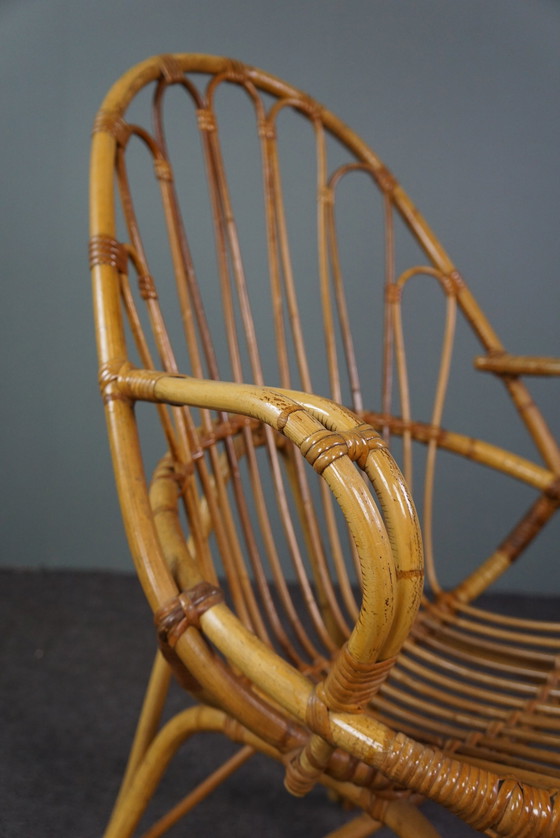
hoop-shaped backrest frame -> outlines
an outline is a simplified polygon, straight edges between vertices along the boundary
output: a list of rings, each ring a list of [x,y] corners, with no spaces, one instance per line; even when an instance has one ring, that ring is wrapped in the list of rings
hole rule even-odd
[[[429,521],[436,448],[446,447],[522,478],[549,496],[555,472],[560,470],[560,454],[538,410],[529,399],[524,383],[516,376],[504,376],[504,382],[545,461],[545,469],[511,456],[505,459],[499,449],[442,431],[441,421],[451,357],[456,309],[466,317],[488,356],[499,356],[505,350],[450,258],[397,181],[370,148],[336,116],[296,88],[267,73],[225,58],[179,54],[152,58],[132,69],[108,92],[97,118],[93,143],[91,217],[97,327],[102,383],[107,403],[114,453],[123,461],[130,458],[124,451],[117,453],[127,427],[127,449],[138,447],[133,415],[116,416],[129,410],[115,382],[130,358],[121,304],[134,322],[137,315],[128,290],[117,277],[129,260],[134,264],[154,335],[160,363],[154,363],[138,327],[135,334],[144,366],[220,379],[206,317],[183,226],[162,127],[161,103],[169,86],[183,87],[195,106],[210,184],[223,304],[230,312],[226,323],[240,323],[248,348],[240,349],[240,335],[226,328],[233,379],[246,380],[241,355],[248,354],[252,382],[264,384],[236,228],[212,104],[216,88],[224,82],[242,87],[254,105],[264,170],[265,206],[280,384],[285,389],[295,386],[288,368],[294,363],[298,370],[298,387],[311,390],[282,201],[275,123],[282,108],[295,109],[309,120],[316,138],[320,308],[325,335],[338,329],[342,348],[327,340],[325,351],[332,396],[339,400],[343,394],[337,383],[342,365],[347,369],[353,409],[388,435],[394,432],[403,436],[405,474],[411,471],[411,442],[418,439],[428,445],[425,518]],[[379,408],[364,404],[356,371],[352,330],[346,318],[346,305],[336,243],[333,197],[341,178],[353,170],[363,172],[375,182],[382,197],[385,215],[385,320],[383,392]],[[151,154],[162,197],[190,359],[189,369],[181,369],[171,348],[157,304],[158,292],[143,251],[142,240],[127,192],[124,153],[132,135],[140,138]],[[417,423],[409,406],[406,358],[401,323],[401,298],[406,284],[419,273],[433,277],[443,291],[446,307],[444,340],[433,408],[429,422]],[[135,516],[149,516],[146,499],[129,488],[142,478],[140,465],[134,475],[127,475],[127,495],[136,506],[127,526],[148,587],[157,588],[156,602],[175,592],[174,582],[150,579],[151,556],[159,552],[157,536],[136,533],[133,522]],[[424,252],[428,265],[410,267],[397,275],[394,253],[394,214],[401,218]],[[461,590],[461,597],[471,599],[500,574],[511,559],[513,544],[502,547]],[[154,127],[148,131],[126,121],[126,114],[137,94],[155,82]],[[119,175],[128,224],[129,243],[123,248],[118,244],[114,178],[115,164]],[[326,167],[325,135],[333,135],[354,158],[331,173]],[[399,385],[400,416],[391,411],[392,370],[396,366]],[[432,561],[430,526],[426,526],[431,586],[437,592],[438,583]],[[188,74],[211,78],[204,94],[189,80]],[[160,411],[169,442],[174,439],[166,412]],[[288,331],[282,331],[287,320],[295,349],[289,346]],[[209,424],[204,430],[207,440],[213,431]],[[185,426],[183,432],[187,440],[193,429]]]

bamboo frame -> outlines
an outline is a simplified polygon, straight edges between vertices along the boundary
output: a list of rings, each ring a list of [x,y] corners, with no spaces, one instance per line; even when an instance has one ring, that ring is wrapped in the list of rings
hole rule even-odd
[[[219,730],[243,747],[145,834],[159,837],[257,750],[285,763],[287,790],[302,796],[318,781],[364,811],[332,835],[366,836],[385,823],[401,836],[433,837],[436,833],[415,805],[425,796],[438,801],[489,835],[556,837],[560,829],[559,780],[560,625],[492,615],[470,603],[516,559],[554,513],[560,501],[560,450],[521,378],[524,374],[557,375],[558,360],[512,357],[505,350],[441,245],[390,172],[357,135],[305,94],[265,72],[222,57],[178,54],[151,58],[129,71],[109,92],[95,121],[91,163],[91,258],[101,385],[123,518],[138,575],[155,617],[163,655],[157,655],[130,760],[105,838],[130,837],[175,750],[196,731]],[[436,455],[444,448],[531,485],[540,494],[527,513],[487,560],[454,590],[444,590],[438,580],[431,528]],[[380,402],[372,404],[352,327],[352,299],[344,277],[337,205],[346,176],[363,177],[380,193],[384,234],[385,299]],[[279,386],[267,386],[262,342],[219,125],[217,102],[224,87],[242,90],[253,111],[260,155],[271,315],[266,336],[274,346]],[[543,465],[442,427],[457,319],[467,319],[486,353],[474,363],[502,380],[543,459]],[[317,301],[314,327],[322,332],[329,398],[314,395],[314,375],[287,207],[287,185],[279,140],[286,113],[294,110],[309,123],[315,157]],[[216,277],[231,382],[222,379],[218,335],[198,273],[166,131],[164,106],[170,86],[179,89],[199,132],[216,248]],[[446,307],[442,350],[431,415],[422,423],[413,410],[401,312],[409,281],[423,276],[440,284]],[[128,148],[139,141],[152,161],[167,235],[185,348],[181,350],[168,327],[160,279],[153,274],[142,219],[134,206]],[[432,598],[422,601],[423,566],[422,534],[410,491],[387,446],[395,436],[403,437],[405,476],[410,480],[416,443],[428,447],[424,495],[424,536]],[[152,403],[162,426],[163,455],[148,481],[137,414],[140,403]],[[429,261],[396,274],[396,216],[401,218]],[[171,670],[199,702],[159,728]],[[126,122],[127,106],[146,89],[152,89],[152,128]],[[331,138],[346,148],[347,161],[331,169]],[[394,378],[400,393],[400,415],[391,406]],[[117,231],[116,181],[124,227]],[[289,561],[295,583],[284,577]]]

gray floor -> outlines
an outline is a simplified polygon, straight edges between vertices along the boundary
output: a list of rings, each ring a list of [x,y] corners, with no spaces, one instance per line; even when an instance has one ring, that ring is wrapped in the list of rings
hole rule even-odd
[[[117,789],[155,647],[151,619],[136,580],[131,576],[100,573],[0,571],[0,648],[2,720],[0,746],[0,838],[66,838],[93,838],[101,835]],[[319,788],[304,800],[296,800],[283,791],[281,767],[257,757],[168,834],[173,838],[189,835],[236,836],[312,838],[324,835],[348,818]],[[149,821],[183,796],[197,778],[204,776],[233,746],[216,736],[201,735],[187,744],[171,767],[162,790],[152,808]],[[435,806],[427,805],[443,837],[464,838],[478,834]],[[543,600],[543,617],[558,613],[559,600]],[[177,689],[171,697],[171,706],[178,707],[184,698]],[[385,838],[391,834],[385,829],[377,834]]]

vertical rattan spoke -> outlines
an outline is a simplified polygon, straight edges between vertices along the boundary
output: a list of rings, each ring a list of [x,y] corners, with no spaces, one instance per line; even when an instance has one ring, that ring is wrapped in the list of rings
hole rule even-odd
[[[393,381],[394,325],[392,314],[392,297],[395,279],[395,242],[394,219],[394,208],[390,194],[386,194],[384,198],[385,242],[385,274],[384,327],[382,381],[382,391],[381,396],[382,412],[389,417],[391,410]],[[384,439],[389,443],[390,437],[390,428],[386,424],[383,428]]]
[[[323,319],[323,330],[330,387],[330,394],[335,401],[342,402],[341,383],[336,346],[336,333],[329,268],[328,234],[329,214],[329,209],[332,199],[332,192],[327,186],[328,174],[328,168],[325,133],[322,124],[318,120],[314,122],[316,141],[317,171],[317,243],[319,274],[320,293]]]
[[[312,387],[304,337],[304,332],[299,310],[295,280],[291,256],[283,195],[280,162],[276,141],[277,121],[278,112],[288,104],[282,102],[271,109],[266,125],[267,178],[265,184],[267,206],[272,218],[269,226],[274,226],[274,242],[278,250],[271,255],[272,266],[271,273],[274,283],[278,283],[278,288],[274,288],[274,292],[285,304],[285,312],[281,322],[277,317],[277,325],[281,327],[280,343],[282,344],[281,357],[288,359],[287,342],[293,341],[296,362],[302,389],[311,391]],[[282,386],[288,387],[292,384],[291,377],[287,381],[281,380]],[[289,332],[284,331],[286,319],[289,325]]]
[[[341,334],[349,380],[352,408],[357,412],[363,411],[363,401],[355,350],[352,337],[352,333],[344,285],[344,278],[340,261],[335,215],[335,188],[341,174],[339,169],[329,180],[329,184],[322,193],[322,201],[326,218],[326,237],[328,244],[329,261]],[[333,400],[342,401],[341,383],[331,382]]]
[[[244,435],[244,440],[254,501],[268,567],[279,603],[287,618],[290,631],[312,662],[316,661],[319,655],[302,626],[295,607],[283,572],[281,559],[278,553],[267,507],[263,485],[258,464],[257,450],[254,445],[252,436],[247,430]],[[264,563],[262,563],[259,572],[259,591],[266,605],[268,618],[272,625],[278,642],[287,655],[297,663],[303,666],[303,660],[285,631],[272,594]],[[269,451],[274,449],[274,442],[269,429],[266,429]]]

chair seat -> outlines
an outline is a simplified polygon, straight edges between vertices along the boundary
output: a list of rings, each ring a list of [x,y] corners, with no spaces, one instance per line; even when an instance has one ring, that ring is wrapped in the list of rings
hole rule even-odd
[[[373,701],[375,712],[383,722],[427,743],[479,764],[507,767],[529,781],[546,787],[557,784],[560,770],[558,743],[560,720],[558,655],[560,624],[510,618],[491,611],[458,604],[452,611],[447,602],[440,605],[426,602],[390,676]]]

